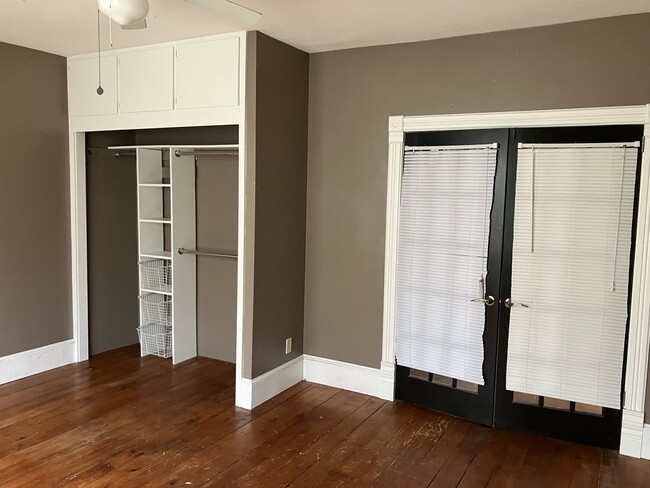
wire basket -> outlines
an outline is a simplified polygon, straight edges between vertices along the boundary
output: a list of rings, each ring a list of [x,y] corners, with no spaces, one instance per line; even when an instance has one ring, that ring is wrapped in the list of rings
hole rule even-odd
[[[137,327],[141,349],[141,355],[154,355],[165,358],[172,357],[172,327],[154,323]]]
[[[172,325],[172,301],[171,297],[154,293],[151,293],[139,296],[140,303],[141,319],[141,324],[156,324],[169,327]]]
[[[160,259],[151,259],[153,260],[139,261],[141,288],[149,290],[154,290],[158,291],[171,292],[172,282],[172,268],[170,260]]]

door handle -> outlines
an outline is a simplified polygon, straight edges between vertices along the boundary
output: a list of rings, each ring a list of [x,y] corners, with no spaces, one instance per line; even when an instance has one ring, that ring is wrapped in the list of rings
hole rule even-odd
[[[481,303],[487,306],[493,306],[495,302],[495,300],[493,296],[490,295],[484,298],[477,298],[471,299],[471,302],[480,303]]]
[[[516,307],[530,308],[529,305],[522,303],[510,301],[512,299],[508,298],[504,300],[504,305],[509,309]]]

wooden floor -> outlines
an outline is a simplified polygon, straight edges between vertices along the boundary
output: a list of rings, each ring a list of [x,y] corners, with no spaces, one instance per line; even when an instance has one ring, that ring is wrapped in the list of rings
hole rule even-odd
[[[172,368],[170,361],[152,357],[140,358],[136,348],[127,348],[95,357],[89,361],[0,386],[0,487],[195,486],[313,487],[317,486],[446,487],[563,487],[616,486],[629,488],[650,486],[650,462],[620,456],[612,451],[483,427],[407,404],[389,403],[367,396],[302,382],[251,412],[234,407],[234,365],[200,358]]]

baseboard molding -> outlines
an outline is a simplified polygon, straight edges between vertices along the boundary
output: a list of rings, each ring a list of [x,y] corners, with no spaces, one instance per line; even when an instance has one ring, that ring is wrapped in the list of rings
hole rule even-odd
[[[641,454],[641,458],[650,460],[650,424],[644,424]]]
[[[304,354],[304,376],[306,381],[348,390],[389,400],[393,399],[393,391],[391,378],[392,374],[387,363],[382,365],[382,369],[378,369]]]
[[[621,435],[620,452],[621,454],[638,458],[641,457],[644,433],[644,413],[623,409],[621,431]]]
[[[71,339],[66,341],[61,342],[14,354],[8,356],[0,357],[0,384],[6,383],[76,362],[76,354],[75,341]]]
[[[287,362],[264,374],[253,379],[243,379],[241,385],[238,389],[236,399],[236,405],[249,410],[258,406],[304,379],[303,372],[303,356],[300,356]]]

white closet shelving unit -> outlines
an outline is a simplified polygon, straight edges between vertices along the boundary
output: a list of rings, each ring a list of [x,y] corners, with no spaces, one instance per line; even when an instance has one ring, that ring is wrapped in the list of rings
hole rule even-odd
[[[119,150],[136,150],[137,176],[139,277],[140,319],[139,329],[142,355],[152,354],[164,357],[172,357],[174,365],[197,355],[196,311],[196,255],[191,253],[178,254],[179,249],[195,250],[196,242],[195,175],[195,155],[203,151],[220,151],[237,154],[238,144],[211,146],[128,146],[110,147]]]

